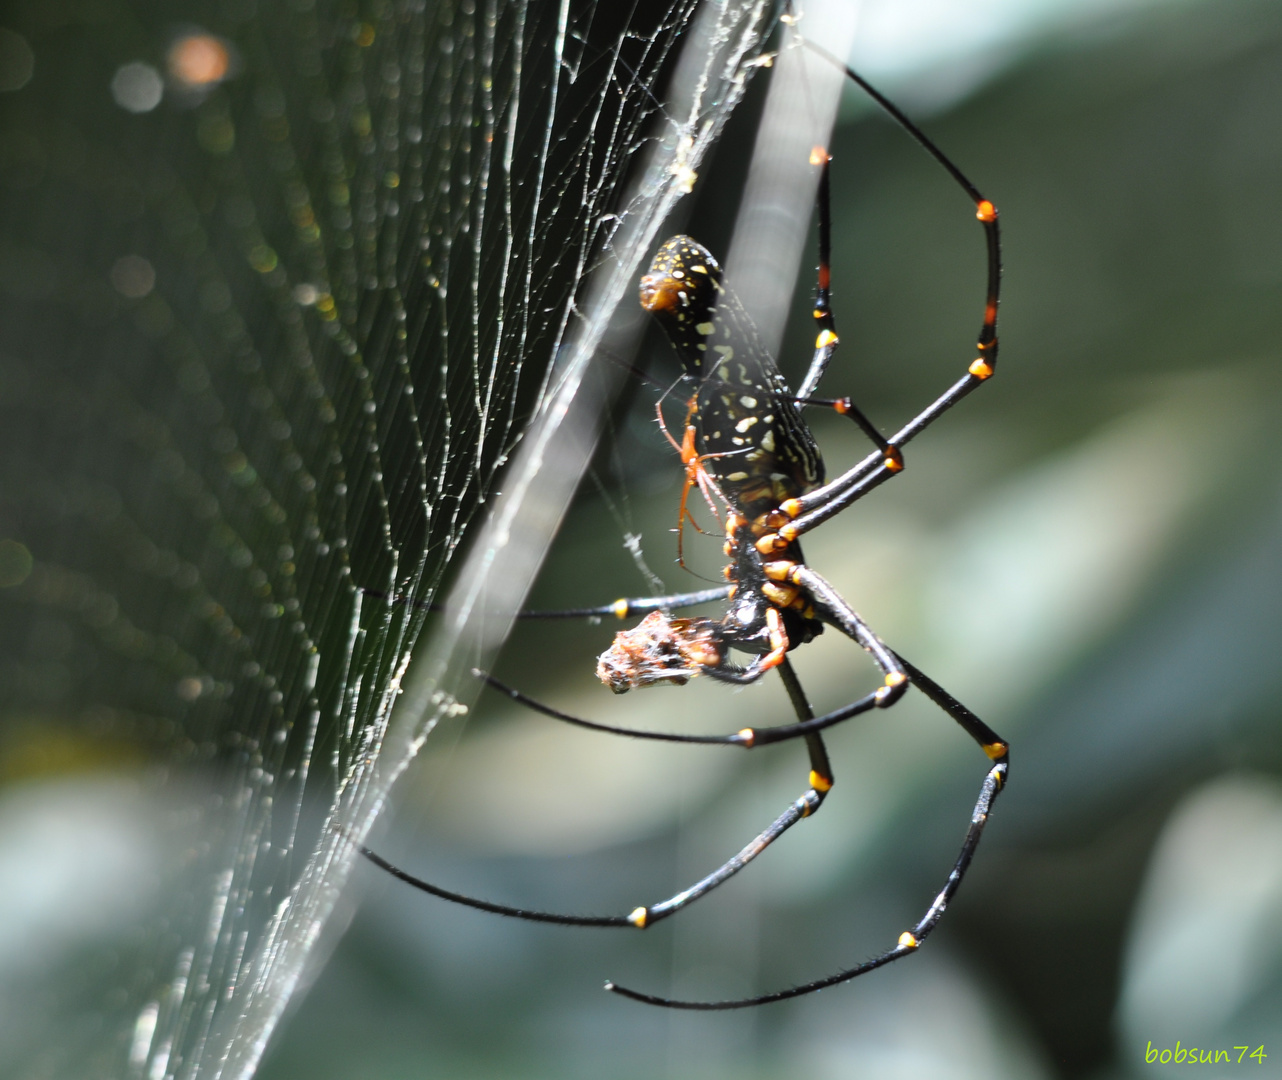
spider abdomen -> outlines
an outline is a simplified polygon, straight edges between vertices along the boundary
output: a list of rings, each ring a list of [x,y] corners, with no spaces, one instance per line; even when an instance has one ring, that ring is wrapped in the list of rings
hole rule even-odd
[[[823,484],[824,468],[820,451],[785,380],[761,342],[751,319],[723,279],[722,267],[707,249],[689,236],[677,235],[661,245],[640,285],[641,304],[662,326],[690,378],[698,382],[690,413],[703,466],[731,505],[751,520],[787,499],[797,497]]]

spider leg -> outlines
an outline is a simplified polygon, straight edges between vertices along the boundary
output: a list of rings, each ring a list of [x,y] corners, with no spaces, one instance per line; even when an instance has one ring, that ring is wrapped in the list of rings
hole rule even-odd
[[[922,147],[954,180],[976,207],[976,217],[984,227],[987,251],[987,275],[985,309],[977,345],[980,355],[970,366],[968,374],[977,381],[969,385],[968,390],[991,377],[995,369],[997,350],[996,326],[1002,268],[999,221],[996,208],[937,145],[892,102],[855,71],[828,51],[799,35],[802,44],[841,70],[864,91]],[[891,439],[896,446],[907,440]]]
[[[688,401],[686,421],[682,442],[678,443],[668,430],[662,413],[662,401],[656,403],[656,413],[659,427],[667,440],[679,454],[686,471],[679,508],[677,534],[678,565],[685,569],[683,550],[683,528],[687,519],[699,534],[705,534],[688,508],[688,498],[691,487],[697,485],[706,504],[716,520],[720,523],[721,517],[713,498],[713,491],[720,495],[711,476],[703,466],[705,460],[722,456],[722,454],[698,454],[696,448],[697,431],[691,421],[697,410],[697,394]]]
[[[997,209],[956,166],[908,117],[857,73],[821,47],[801,37],[802,44],[838,68],[857,84],[945,169],[976,207],[976,217],[985,231],[987,266],[984,312],[977,343],[978,355],[964,375],[889,439],[883,437],[849,398],[812,401],[812,396],[838,342],[829,304],[830,272],[830,200],[827,151],[817,147],[811,159],[822,167],[818,197],[820,261],[814,315],[818,330],[815,353],[796,399],[803,404],[825,404],[850,417],[879,449],[841,475],[799,497],[785,501],[780,509],[790,521],[781,528],[780,535],[790,542],[825,521],[904,468],[902,448],[940,416],[995,374],[998,346],[996,331],[1002,269],[1000,226]]]
[[[694,450],[695,431],[694,427],[687,427],[683,445],[683,459],[685,463],[686,475],[683,486],[678,517],[677,540],[677,564],[685,570],[683,547],[683,527],[687,520],[700,535],[708,535],[698,524],[687,504],[691,487],[696,485],[715,519],[721,524],[721,516],[713,499],[713,493],[720,494],[710,473],[704,468],[703,461],[724,455],[720,454],[696,454]]]
[[[638,613],[660,610],[674,610],[725,599],[732,586],[726,585],[695,591],[655,597],[633,598],[621,598],[604,605],[569,609],[519,611],[515,617],[519,619],[551,619],[588,618],[612,616],[622,620]],[[406,603],[405,597],[362,586],[360,591],[367,596],[395,603]],[[446,605],[434,602],[412,601],[414,607],[431,612],[446,611]]]
[[[996,324],[1001,270],[1000,235],[997,211],[991,202],[981,196],[915,128],[909,128],[931,152],[946,162],[950,172],[959,180],[976,201],[976,216],[985,229],[988,254],[988,272],[984,316],[977,344],[979,355],[969,366],[967,373],[887,440],[888,449],[882,447],[833,480],[797,498],[786,500],[779,509],[792,521],[783,528],[790,531],[784,536],[794,539],[830,518],[877,485],[903,469],[902,448],[949,409],[990,378],[995,371],[997,349]],[[872,427],[851,404],[849,413],[872,438]],[[833,407],[842,412],[848,399],[840,399]],[[894,108],[877,95],[884,107]],[[872,89],[850,72],[867,89]]]
[[[628,926],[629,922],[627,916],[581,916],[539,911],[495,903],[445,889],[419,878],[396,866],[362,844],[359,848],[360,854],[376,866],[397,879],[421,891],[445,900],[486,912],[530,921],[577,926]]]
[[[850,397],[835,399],[808,397],[797,397],[796,402],[801,405],[829,408],[840,415],[850,418],[879,450],[888,464],[897,459],[902,467],[902,456],[899,450],[881,434]]]
[[[765,613],[769,634],[770,649],[752,660],[748,665],[741,667],[723,658],[716,665],[707,665],[702,668],[702,673],[715,680],[735,685],[745,685],[756,681],[767,671],[783,664],[791,645],[779,609],[770,606]]]
[[[845,473],[828,483],[801,496],[785,500],[778,509],[786,522],[780,527],[778,535],[784,542],[790,542],[833,517],[886,480],[905,470],[902,447],[985,380],[968,373],[888,440],[889,450],[870,454]]]
[[[798,404],[828,407],[842,415],[849,416],[890,462],[898,457],[898,451],[878,430],[849,397],[838,399],[816,399],[813,395],[839,343],[831,307],[831,211],[830,170],[831,156],[824,147],[815,147],[811,154],[811,163],[821,167],[816,203],[818,220],[818,255],[817,282],[812,314],[817,328],[814,356],[795,399]]]
[[[817,617],[839,629],[866,650],[884,673],[884,683],[878,693],[878,704],[883,707],[893,704],[906,689],[907,676],[895,656],[832,585],[818,573],[803,563],[785,559],[766,563],[763,570],[771,581],[785,582],[795,590],[803,593]],[[758,541],[758,549],[764,545],[772,552],[779,542],[776,534],[767,534]],[[744,673],[753,672],[751,665]],[[768,616],[776,613],[772,610],[767,612]]]
[[[791,740],[830,728],[852,717],[874,709],[880,702],[880,691],[875,691],[826,714],[792,723],[758,728],[744,728],[732,734],[707,736],[652,731],[614,726],[576,716],[540,702],[485,672],[474,668],[473,674],[482,679],[493,689],[521,705],[550,718],[588,730],[642,740],[704,745],[719,745],[738,746],[746,749]]]
[[[739,853],[692,886],[655,905],[635,908],[628,916],[578,915],[539,911],[484,900],[438,886],[401,869],[363,845],[359,852],[374,865],[405,883],[430,895],[486,912],[531,921],[564,925],[644,928],[671,915],[711,891],[746,866],[793,825],[816,812],[833,784],[832,772],[820,731],[877,706],[874,693],[821,717],[815,717],[792,667],[786,660],[777,666],[799,723],[763,729],[746,729],[731,736],[695,736],[635,731],[582,720],[536,702],[479,671],[475,673],[512,698],[548,716],[589,729],[638,738],[690,743],[737,745],[747,748],[802,736],[806,741],[810,765],[809,788]]]
[[[804,735],[810,762],[809,785],[805,792],[764,830],[734,856],[692,886],[657,904],[635,909],[628,917],[630,922],[640,928],[645,928],[675,913],[713,890],[745,867],[796,823],[816,813],[834,782],[831,768],[822,738],[816,730],[809,730]],[[799,720],[804,724],[814,719],[813,711],[789,662],[785,658],[777,667]]]
[[[592,607],[558,610],[536,610],[519,612],[516,617],[522,619],[586,618],[612,616],[622,620],[637,614],[658,610],[674,610],[725,599],[733,586],[725,585],[689,592],[656,597],[632,598],[620,598],[608,604]]]
[[[812,993],[855,978],[914,953],[933,930],[959,887],[981,838],[993,804],[1006,782],[1009,770],[1009,746],[974,714],[940,686],[900,656],[893,654],[913,684],[962,727],[981,747],[992,763],[986,774],[958,855],[945,883],[922,918],[910,930],[903,933],[894,947],[856,966],[812,982],[752,998],[714,1002],[681,1001],[642,993],[607,982],[605,988],[635,1001],[670,1008],[703,1011],[727,1010],[766,1004]]]
[[[818,259],[816,292],[812,313],[817,329],[814,355],[798,393],[799,399],[809,398],[814,392],[839,343],[830,306],[831,268],[831,217],[830,170],[831,156],[824,147],[815,147],[811,152],[810,164],[821,166],[816,200],[818,221]]]
[[[907,688],[908,676],[898,659],[826,579],[804,564],[799,564],[791,573],[791,580],[805,590],[818,615],[825,621],[835,626],[865,649],[884,673],[884,684],[877,692],[879,707],[887,707],[897,701]]]

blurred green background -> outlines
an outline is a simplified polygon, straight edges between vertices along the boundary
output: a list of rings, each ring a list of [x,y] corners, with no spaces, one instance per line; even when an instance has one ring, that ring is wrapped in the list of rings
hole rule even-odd
[[[1282,7],[1273,2],[1186,2],[1109,9],[990,47],[994,75],[960,97],[931,89],[928,75],[891,81],[890,90],[1001,210],[1006,248],[999,377],[909,447],[906,474],[807,538],[807,557],[886,639],[1012,741],[1011,775],[965,886],[927,947],[908,961],[812,997],[737,1014],[666,1014],[602,994],[603,978],[678,997],[737,997],[815,978],[882,950],[919,917],[951,865],[987,762],[954,724],[912,695],[897,707],[836,729],[829,740],[838,784],[820,813],[715,895],[644,935],[531,926],[451,907],[361,869],[364,894],[345,935],[276,1033],[260,1073],[266,1077],[1128,1077],[1148,1072],[1150,1050],[1265,1048],[1230,1071],[1282,1076],[1282,561],[1282,374]],[[618,912],[671,894],[736,850],[804,788],[805,754],[796,746],[755,755],[637,745],[562,728],[489,695],[468,725],[436,732],[406,781],[386,855],[434,882],[497,900],[556,910]],[[127,882],[173,852],[151,839],[134,777],[180,764],[171,739],[46,721],[67,702],[50,694],[43,713],[14,689],[64,680],[75,656],[52,621],[7,615],[0,854],[9,918],[0,918],[0,1033],[16,1076],[59,1074],[34,1050],[47,1015],[111,1018],[82,959],[108,948],[127,967],[136,906]],[[852,396],[887,431],[935,396],[967,364],[983,301],[982,240],[966,201],[918,148],[852,94],[833,142],[836,313],[843,344],[822,390]],[[680,469],[652,427],[654,389],[642,384],[615,411],[598,457],[531,598],[531,607],[580,606],[648,590],[623,537],[639,533],[646,562],[672,590],[698,586],[671,563]],[[611,699],[590,674],[613,626],[525,625],[508,642],[498,673],[545,702],[612,723],[722,731],[787,713],[779,688],[693,685]],[[755,88],[703,178],[683,227],[723,251],[760,94]],[[834,708],[873,684],[860,655],[830,633],[795,656],[816,708]],[[807,363],[808,281],[802,280],[780,365],[794,381]],[[865,452],[849,425],[820,415],[813,424],[832,471]],[[0,548],[1,612],[21,611],[22,552]],[[0,288],[21,302],[36,271],[9,258]],[[714,576],[720,542],[686,535],[695,569]],[[676,374],[664,342],[650,337],[645,361],[660,383]],[[31,869],[73,844],[63,879]],[[16,537],[24,519],[7,491],[2,533]],[[85,886],[98,873],[119,884],[116,900]],[[56,467],[67,475],[83,466],[88,440]]]

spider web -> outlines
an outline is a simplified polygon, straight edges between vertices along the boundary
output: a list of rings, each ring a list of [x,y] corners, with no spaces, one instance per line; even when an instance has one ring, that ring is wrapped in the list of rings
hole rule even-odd
[[[92,940],[73,932],[35,952],[25,1000],[5,1001],[0,1050],[18,1075],[249,1076],[291,993],[334,934],[325,932],[363,837],[398,775],[437,720],[467,708],[468,670],[496,648],[582,471],[609,378],[588,362],[603,349],[625,354],[634,318],[610,319],[659,227],[742,93],[779,13],[766,0],[656,5],[625,15],[586,3],[459,2],[103,3],[28,6],[9,20],[35,57],[30,83],[0,101],[4,202],[0,215],[0,469],[0,683],[5,745],[45,764],[17,771],[22,780],[74,775],[75,798],[58,805],[74,832],[93,820],[108,838],[90,853],[50,841],[23,870],[23,883],[81,897],[102,919]],[[416,648],[448,566],[453,584],[439,631]],[[200,68],[192,40],[223,57],[225,70]],[[103,797],[102,773],[129,777],[127,792]]]

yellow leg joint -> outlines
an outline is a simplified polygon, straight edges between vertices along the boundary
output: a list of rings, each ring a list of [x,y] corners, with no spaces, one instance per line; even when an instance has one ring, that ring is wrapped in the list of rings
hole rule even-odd
[[[999,741],[983,745],[984,752],[993,760],[998,760],[1007,756],[1009,751],[1008,744]]]
[[[837,344],[838,340],[837,334],[830,330],[826,329],[818,333],[815,344],[816,349],[820,349]]]
[[[745,728],[740,730],[737,734],[742,741],[742,745],[751,748],[755,743],[755,730],[751,728]]]
[[[773,603],[782,608],[788,608],[797,597],[795,590],[790,587],[779,585],[771,581],[767,581],[761,585],[760,589],[762,594]]]
[[[817,792],[822,794],[827,792],[833,787],[833,781],[831,777],[822,775],[815,770],[811,770],[809,774],[809,782],[811,787]]]
[[[885,676],[883,686],[876,691],[874,696],[879,705],[897,700],[902,688],[907,682],[906,676],[898,672],[892,672]]]
[[[987,223],[994,221],[997,216],[997,211],[994,205],[991,201],[984,199],[977,204],[977,219],[982,222]]]
[[[914,949],[921,945],[919,940],[912,932],[906,931],[899,936],[898,943],[900,947]]]
[[[968,368],[969,373],[979,379],[985,380],[992,376],[994,372],[993,367],[984,358],[980,357],[975,360]]]
[[[637,907],[627,916],[627,921],[638,928],[643,929],[647,926],[648,911],[646,907]]]
[[[629,603],[627,599],[617,599],[612,606],[613,613],[618,619],[623,619],[627,617],[629,613],[630,607]]]
[[[758,539],[754,545],[760,554],[768,556],[787,549],[788,543],[777,533],[767,533]]]

